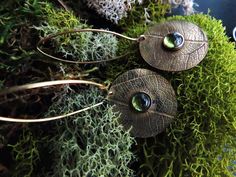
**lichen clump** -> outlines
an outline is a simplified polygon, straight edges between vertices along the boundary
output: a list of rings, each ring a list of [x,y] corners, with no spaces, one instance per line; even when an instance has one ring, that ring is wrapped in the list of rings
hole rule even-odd
[[[70,58],[74,61],[95,61],[110,59],[115,57],[118,48],[117,45],[118,42],[116,37],[114,35],[103,33],[97,33],[95,34],[91,32],[81,32],[77,33],[61,35],[57,37],[52,39],[53,44],[56,52],[62,54],[66,59]],[[92,27],[83,22],[72,13],[74,12],[67,11],[60,9],[54,9],[50,4],[46,4],[43,9],[45,17],[45,19],[40,26],[35,26],[35,28],[41,32],[42,37],[43,37],[61,32],[70,31],[74,29],[92,28]]]
[[[131,9],[132,7],[136,2],[137,1],[140,5],[142,2],[142,0],[104,0],[86,0],[87,5],[92,8],[96,10],[98,14],[102,15],[109,20],[110,20],[115,23],[118,24],[119,20],[123,19],[122,18],[127,16],[127,11]]]
[[[134,172],[127,166],[133,158],[132,152],[130,151],[131,147],[135,140],[130,136],[129,131],[125,132],[122,126],[118,123],[119,114],[114,112],[112,107],[104,102],[104,105],[89,110],[77,115],[71,116],[65,119],[57,122],[56,127],[56,135],[51,139],[54,155],[54,165],[52,166],[53,176],[72,176],[76,177],[83,176],[131,176]],[[100,91],[96,89],[82,91],[81,93],[67,93],[60,97],[50,108],[47,115],[62,114],[70,112],[87,106],[92,105],[104,100]]]
[[[189,15],[193,14],[197,12],[195,9],[195,7],[196,7],[200,6],[193,0],[172,0],[168,1],[171,3],[173,9],[174,8],[182,7],[183,11],[185,15]]]

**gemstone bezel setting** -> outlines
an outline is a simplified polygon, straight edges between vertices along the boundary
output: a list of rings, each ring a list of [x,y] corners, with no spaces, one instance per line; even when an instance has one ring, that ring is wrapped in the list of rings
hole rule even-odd
[[[163,39],[163,46],[168,50],[173,50],[175,51],[180,49],[184,46],[185,40],[183,35],[178,32],[172,32],[174,33],[170,33],[166,35]]]
[[[150,96],[146,93],[142,92],[138,92],[136,93],[131,96],[130,103],[131,108],[136,112],[143,113],[147,111],[150,107],[152,102]]]

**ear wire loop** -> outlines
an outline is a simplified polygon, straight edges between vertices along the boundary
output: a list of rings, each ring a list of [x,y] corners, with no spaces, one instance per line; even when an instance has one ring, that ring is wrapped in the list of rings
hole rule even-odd
[[[19,86],[15,86],[4,90],[0,92],[0,95],[4,95],[20,91],[22,91],[37,88],[52,86],[58,85],[69,84],[85,84],[97,86],[99,89],[103,90],[107,90],[107,88],[106,86],[92,81],[82,80],[58,80],[56,81],[49,81],[36,83],[23,85]],[[0,121],[14,122],[23,123],[35,123],[51,121],[61,119],[69,116],[74,115],[93,108],[97,107],[101,105],[105,102],[105,98],[104,101],[102,101],[98,103],[79,110],[66,114],[57,116],[44,118],[34,119],[27,119],[8,117],[4,117],[0,116]]]
[[[233,38],[236,43],[236,25],[233,30]]]
[[[114,35],[125,39],[137,42],[141,41],[140,40],[143,36],[138,37],[140,38],[132,38],[115,32],[101,29],[76,29],[72,30],[61,32],[54,34],[52,34],[43,38],[38,42],[37,47],[36,47],[39,52],[44,55],[50,58],[60,61],[69,63],[80,64],[87,64],[98,63],[110,61],[114,60],[119,59],[127,55],[128,53],[125,54],[114,58],[104,60],[90,61],[75,61],[67,60],[62,58],[56,57],[45,52],[41,49],[40,48],[41,45],[46,42],[58,36],[64,35],[67,34],[77,33],[86,32],[100,32]]]

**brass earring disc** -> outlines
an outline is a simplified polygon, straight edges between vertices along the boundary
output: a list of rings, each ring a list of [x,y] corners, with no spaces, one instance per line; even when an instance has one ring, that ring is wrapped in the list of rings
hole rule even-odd
[[[168,71],[179,71],[186,70],[192,68],[200,63],[207,54],[208,46],[208,40],[206,34],[196,25],[192,23],[184,21],[171,21],[162,23],[154,26],[144,33],[145,40],[140,41],[139,47],[141,55],[148,64],[158,69]],[[171,50],[167,48],[163,44],[164,39],[171,34],[180,34],[183,38],[183,44],[176,50]]]
[[[142,138],[154,136],[159,133],[165,130],[166,127],[172,122],[177,111],[177,102],[176,98],[175,93],[170,83],[164,78],[156,73],[146,69],[133,69],[121,75],[114,81],[109,90],[108,99],[111,103],[115,104],[114,110],[121,113],[120,120],[126,130],[131,128],[131,132],[133,136]]]

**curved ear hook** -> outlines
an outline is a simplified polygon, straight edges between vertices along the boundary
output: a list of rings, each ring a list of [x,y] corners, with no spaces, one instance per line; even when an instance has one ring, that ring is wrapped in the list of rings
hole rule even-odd
[[[69,84],[85,84],[97,86],[99,89],[103,90],[107,90],[107,88],[105,85],[97,83],[92,81],[82,80],[58,80],[56,81],[49,81],[36,83],[23,85],[19,86],[15,86],[4,90],[0,92],[0,95],[4,95],[12,93],[19,91],[27,90],[31,89],[44,87],[51,86]],[[98,103],[79,110],[66,114],[58,116],[44,118],[34,119],[13,118],[11,117],[1,117],[0,115],[0,121],[16,122],[27,123],[33,123],[44,122],[61,119],[69,116],[74,115],[79,113],[93,108],[101,105],[106,101],[102,101]]]
[[[74,61],[68,60],[61,58],[53,56],[45,52],[41,49],[40,48],[41,45],[46,42],[58,36],[64,35],[67,34],[77,33],[86,32],[100,32],[114,35],[120,37],[121,37],[128,40],[139,42],[141,37],[141,36],[138,38],[132,38],[115,32],[101,29],[73,29],[75,30],[70,30],[62,32],[56,33],[57,34],[52,34],[43,38],[38,42],[37,46],[37,50],[44,55],[50,58],[60,61],[69,63],[82,64],[87,64],[98,63],[110,61],[114,60],[119,59],[127,55],[128,53],[125,54],[117,57],[105,60],[89,61]]]

